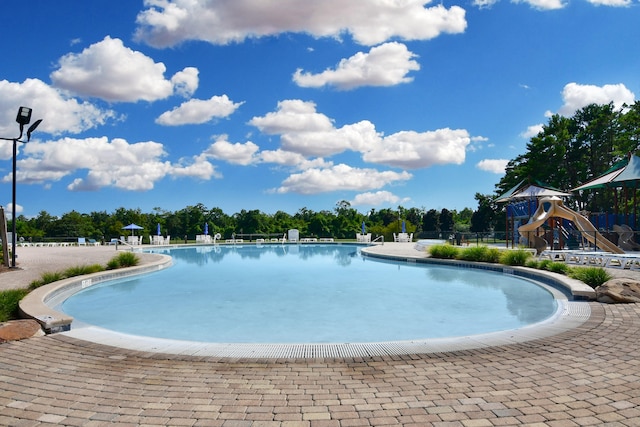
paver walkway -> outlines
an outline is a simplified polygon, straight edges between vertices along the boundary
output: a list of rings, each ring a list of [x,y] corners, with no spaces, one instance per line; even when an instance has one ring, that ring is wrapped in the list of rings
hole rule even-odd
[[[471,427],[512,425],[553,426],[639,426],[640,419],[640,304],[608,305],[590,302],[592,314],[591,318],[578,328],[549,338],[514,345],[450,353],[333,360],[236,360],[143,353],[92,344],[58,334],[0,345],[0,425],[21,426],[50,425],[203,425],[227,427],[328,427],[405,425],[410,426],[462,426]]]

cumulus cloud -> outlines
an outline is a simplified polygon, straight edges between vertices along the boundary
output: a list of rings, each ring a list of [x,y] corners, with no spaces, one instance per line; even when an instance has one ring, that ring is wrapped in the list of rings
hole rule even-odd
[[[175,94],[188,98],[193,95],[199,85],[199,70],[194,67],[186,67],[186,68],[178,72],[171,77],[171,81],[173,85]]]
[[[8,220],[11,215],[12,215],[13,209],[13,204],[10,202],[8,202],[5,207],[5,216]],[[16,215],[23,212],[24,210],[23,206],[19,204],[16,204]]]
[[[299,170],[304,170],[314,168],[325,168],[332,167],[333,163],[322,158],[321,157],[310,159],[300,154],[280,149],[275,150],[265,150],[259,153],[260,161],[266,163],[271,163],[280,165],[293,167]]]
[[[541,132],[543,131],[543,124],[538,124],[534,125],[528,126],[526,130],[519,135],[523,138],[528,139],[529,139],[536,136]]]
[[[19,162],[17,178],[22,183],[36,184],[62,180],[65,177],[87,171],[86,176],[74,179],[67,188],[72,191],[91,191],[106,187],[113,187],[125,190],[142,191],[153,189],[156,182],[168,176],[178,177],[187,176],[203,179],[209,179],[217,174],[205,157],[195,157],[189,161],[183,160],[175,164],[163,160],[166,155],[162,144],[150,141],[130,144],[123,139],[116,138],[110,141],[105,137],[80,139],[64,138],[56,141],[34,142],[25,146],[23,157]],[[11,178],[10,173],[1,180],[7,183]]]
[[[354,197],[354,199],[350,202],[352,206],[368,206],[391,205],[395,205],[399,203],[405,203],[411,199],[409,198],[401,198],[394,194],[388,191],[378,191],[376,192],[369,192],[358,194]]]
[[[606,104],[612,101],[616,109],[620,109],[625,103],[631,106],[635,101],[635,95],[623,84],[610,84],[602,86],[588,85],[583,85],[571,82],[565,86],[562,93],[564,104],[559,110],[559,114],[566,116],[571,116],[579,109],[591,104]]]
[[[381,0],[344,2],[343,0],[283,0],[276,2],[267,2],[260,0],[211,1],[177,0],[145,0],[146,9],[137,16],[136,38],[156,47],[169,47],[188,40],[200,40],[215,44],[226,44],[243,41],[248,38],[255,38],[291,32],[307,33],[315,37],[330,37],[339,38],[349,33],[358,44],[374,46],[393,38],[408,40],[426,40],[434,38],[443,33],[462,33],[466,28],[465,10],[457,5],[447,9],[441,4],[430,7],[423,7],[430,1],[420,0],[387,1]]]
[[[497,174],[504,174],[507,165],[509,161],[508,159],[486,159],[477,163],[476,167],[481,170]]]
[[[497,0],[473,0],[472,3],[475,6],[479,8],[489,8],[491,7],[499,1]]]
[[[121,40],[107,36],[103,40],[88,47],[78,54],[71,53],[64,56],[59,60],[59,68],[50,74],[54,86],[64,89],[81,96],[98,98],[113,102],[135,102],[140,100],[153,101],[166,98],[175,93],[188,96],[194,92],[198,85],[197,70],[190,66],[177,73],[170,79],[166,79],[164,75],[166,68],[164,64],[155,62],[147,56],[124,46]]]
[[[364,191],[381,188],[386,185],[400,181],[405,181],[410,179],[412,175],[405,171],[399,173],[392,171],[379,171],[374,169],[364,168],[356,168],[343,164],[339,164],[330,168],[318,169],[308,169],[300,173],[293,174],[286,178],[276,192],[281,193],[315,194],[324,192],[352,190],[359,191]]]
[[[438,164],[461,164],[465,161],[466,147],[472,142],[467,130],[443,129],[425,132],[403,131],[385,137],[375,129],[374,123],[363,121],[336,128],[331,118],[317,112],[315,103],[298,100],[287,100],[279,102],[277,111],[269,113],[262,117],[255,117],[249,122],[266,134],[279,134],[283,150],[307,156],[325,157],[337,154],[348,150],[361,153],[364,161],[409,169],[429,167]]]
[[[524,3],[529,4],[532,8],[540,10],[554,10],[563,8],[567,5],[561,0],[512,0],[513,3]]]
[[[225,161],[229,163],[241,165],[249,165],[257,162],[258,158],[256,157],[259,147],[251,141],[244,143],[232,143],[227,140],[227,135],[222,135],[203,153],[216,159]]]
[[[156,119],[156,123],[163,125],[172,126],[191,124],[200,124],[205,123],[215,118],[224,118],[229,116],[244,103],[235,103],[230,100],[226,94],[221,96],[214,96],[207,100],[192,99],[183,103],[179,106],[162,114]]]
[[[348,149],[357,150],[377,137],[374,126],[369,122],[362,122],[352,125],[347,125],[339,129],[335,128],[332,120],[327,116],[316,111],[316,105],[312,102],[307,102],[299,100],[286,100],[278,103],[277,111],[269,113],[262,117],[255,117],[251,119],[250,124],[257,127],[263,133],[274,135],[280,135],[282,149],[307,156],[328,156],[340,153]]]
[[[598,6],[602,6],[623,7],[629,6],[632,4],[632,0],[588,0],[588,2],[594,5]]]
[[[406,75],[411,71],[420,70],[420,65],[413,59],[416,55],[409,51],[405,45],[397,42],[390,42],[373,48],[367,53],[360,52],[349,58],[341,60],[335,69],[328,69],[320,73],[315,74],[298,69],[294,74],[293,79],[296,84],[302,87],[312,87],[333,86],[339,89],[348,90],[363,86],[390,86],[410,82],[414,79]]]
[[[17,135],[18,130],[15,120],[17,110],[16,105],[25,105],[33,109],[32,123],[37,119],[44,119],[32,137],[37,138],[42,132],[56,135],[63,133],[78,133],[104,124],[111,119],[118,119],[114,110],[102,109],[88,102],[80,102],[51,87],[38,79],[28,79],[21,83],[16,83],[5,80],[0,80],[0,135]],[[3,151],[0,147],[0,159],[9,157],[3,157]]]
[[[433,131],[423,132],[403,131],[387,136],[369,148],[362,156],[365,161],[410,169],[424,168],[440,164],[463,164],[466,154],[466,148],[470,142],[470,136],[466,130],[458,129],[454,130],[446,128]]]

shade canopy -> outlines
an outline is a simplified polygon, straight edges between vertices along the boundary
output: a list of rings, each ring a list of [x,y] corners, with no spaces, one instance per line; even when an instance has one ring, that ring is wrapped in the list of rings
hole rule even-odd
[[[140,230],[144,228],[140,226],[133,223],[132,223],[128,225],[122,228],[122,229],[129,230]]]
[[[499,197],[496,201],[499,202],[507,202],[516,199],[536,198],[547,197],[566,197],[571,195],[570,193],[566,193],[550,187],[546,186],[530,184],[523,186],[522,185],[524,181],[521,181],[520,183]]]
[[[141,230],[144,228],[140,226],[133,223],[130,224],[122,228],[124,230],[128,230],[132,231],[132,234],[135,234],[135,230]]]
[[[640,175],[637,171],[638,167],[638,158],[635,156],[630,156],[618,162],[601,175],[571,190],[572,191],[577,191],[590,189],[611,188],[622,186],[625,181],[636,181],[640,179]]]

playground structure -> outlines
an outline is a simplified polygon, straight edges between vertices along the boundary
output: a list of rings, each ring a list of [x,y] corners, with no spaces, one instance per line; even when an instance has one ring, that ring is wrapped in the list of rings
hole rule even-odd
[[[522,225],[518,228],[518,232],[522,238],[526,239],[530,247],[536,248],[538,254],[545,250],[548,244],[546,240],[540,237],[538,230],[552,218],[560,218],[568,220],[572,222],[576,230],[580,232],[582,239],[586,240],[601,250],[617,254],[623,254],[624,250],[617,246],[602,235],[587,218],[576,212],[564,206],[562,201],[558,196],[541,197],[537,208],[527,224]]]

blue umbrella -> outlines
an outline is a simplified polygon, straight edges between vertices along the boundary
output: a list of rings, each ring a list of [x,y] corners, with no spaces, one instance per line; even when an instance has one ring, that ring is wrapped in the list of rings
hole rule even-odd
[[[404,219],[402,222],[402,233],[406,233],[406,225]]]
[[[204,230],[204,234],[207,235],[208,235],[209,230],[208,229],[208,223],[205,223]]]
[[[366,228],[365,223],[363,220],[361,227],[361,233],[362,235],[366,234]]]
[[[122,228],[122,229],[126,230],[130,230],[135,237],[135,230],[141,230],[144,228],[133,223],[132,223],[128,225]]]
[[[159,223],[157,223],[157,235],[160,236],[161,234],[161,227]]]

